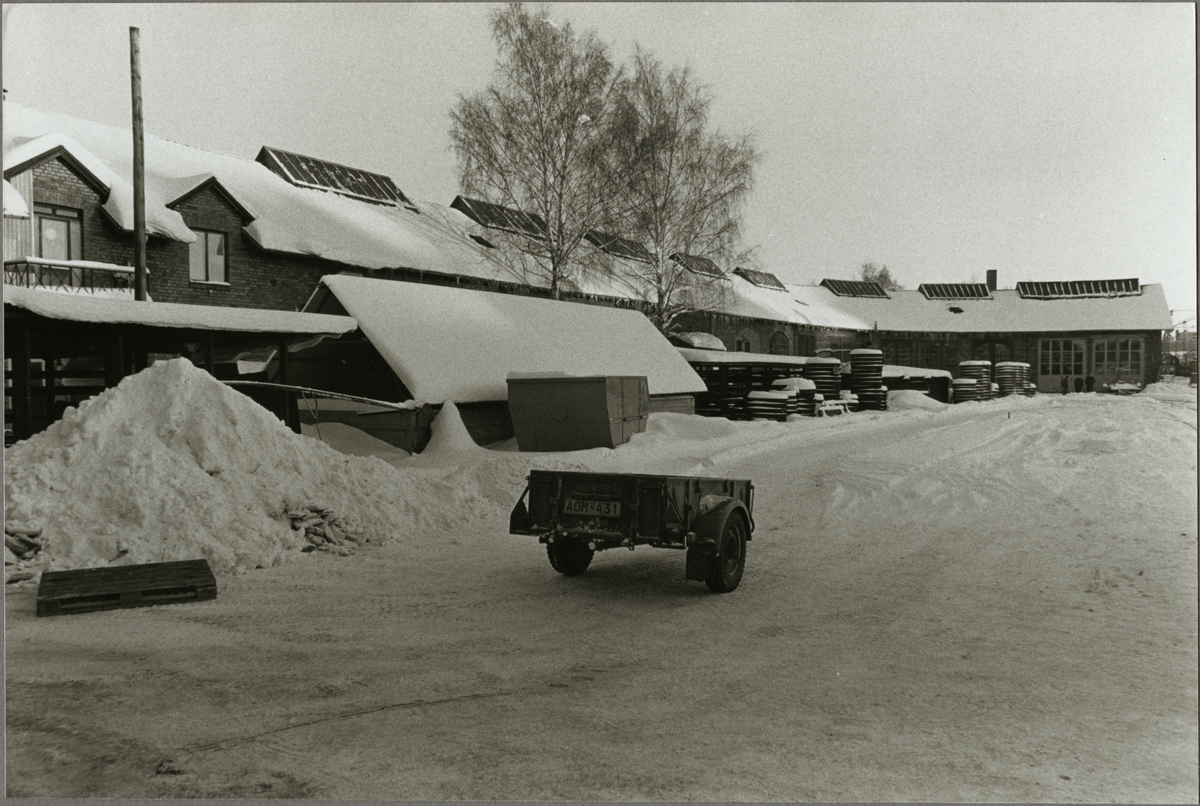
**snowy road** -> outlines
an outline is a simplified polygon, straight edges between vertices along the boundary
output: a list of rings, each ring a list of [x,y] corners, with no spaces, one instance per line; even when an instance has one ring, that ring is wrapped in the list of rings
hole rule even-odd
[[[344,558],[312,554],[301,561],[225,578],[214,602],[36,619],[31,588],[7,595],[8,792],[9,796],[402,799],[1193,802],[1197,799],[1197,608],[1196,404],[1084,395],[782,424],[733,424],[706,440],[683,438],[689,418],[662,419],[654,426],[671,451],[571,455],[577,465],[752,478],[756,486],[756,530],[742,587],[723,597],[683,578],[683,554],[653,549],[602,552],[583,578],[559,577],[534,539],[506,534],[507,511],[519,493],[519,454],[453,472],[438,483],[462,498],[462,516]]]

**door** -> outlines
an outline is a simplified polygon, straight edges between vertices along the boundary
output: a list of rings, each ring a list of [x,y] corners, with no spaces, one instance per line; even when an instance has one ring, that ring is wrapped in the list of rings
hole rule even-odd
[[[1062,378],[1066,378],[1069,390],[1074,392],[1074,379],[1086,377],[1085,358],[1087,344],[1085,340],[1069,339],[1041,339],[1040,343],[1037,388],[1040,393],[1061,393]]]

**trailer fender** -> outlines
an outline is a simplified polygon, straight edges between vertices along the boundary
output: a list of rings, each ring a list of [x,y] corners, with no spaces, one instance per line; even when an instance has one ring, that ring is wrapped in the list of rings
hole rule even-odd
[[[687,554],[685,580],[705,581],[710,567],[710,559],[718,553],[721,536],[729,517],[740,517],[744,519],[747,527],[746,540],[751,538],[753,523],[748,510],[740,500],[732,498],[723,498],[693,520],[692,529],[687,538]]]
[[[527,485],[510,515],[510,534],[523,534],[528,535],[533,534],[531,527],[531,519],[525,503],[525,499],[529,492],[529,486]]]

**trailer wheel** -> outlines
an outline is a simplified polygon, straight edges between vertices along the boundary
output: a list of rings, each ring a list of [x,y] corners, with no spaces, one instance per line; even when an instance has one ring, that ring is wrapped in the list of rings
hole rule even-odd
[[[561,538],[553,542],[547,543],[547,554],[553,568],[560,573],[569,576],[581,575],[585,572],[593,558],[595,552],[581,541]]]
[[[747,543],[747,524],[739,512],[729,512],[722,529],[718,550],[710,559],[709,571],[705,582],[711,590],[721,593],[731,592],[737,588],[744,573]]]

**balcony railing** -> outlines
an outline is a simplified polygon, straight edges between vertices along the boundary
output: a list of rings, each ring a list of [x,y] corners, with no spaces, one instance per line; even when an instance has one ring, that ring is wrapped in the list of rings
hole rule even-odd
[[[90,261],[57,261],[31,257],[6,260],[3,267],[4,284],[76,294],[130,297],[134,295],[135,273],[134,268]]]

